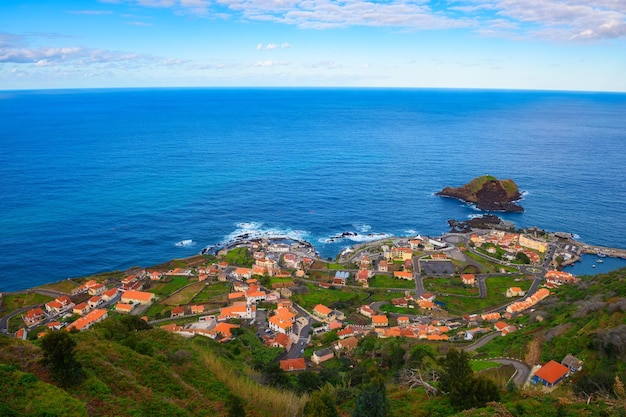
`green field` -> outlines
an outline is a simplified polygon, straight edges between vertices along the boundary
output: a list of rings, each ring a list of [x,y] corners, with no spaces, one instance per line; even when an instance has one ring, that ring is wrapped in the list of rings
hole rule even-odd
[[[495,362],[484,360],[471,360],[470,363],[472,370],[475,372],[483,371],[484,370],[498,367],[502,366],[502,364]]]
[[[499,276],[486,278],[487,292],[487,298],[481,298],[454,296],[438,296],[436,300],[446,302],[446,308],[450,314],[455,314],[478,313],[484,310],[505,304],[514,300],[506,297],[505,294],[508,288],[514,286],[520,287],[526,291],[531,286],[531,281],[523,279],[521,275],[509,275],[505,276]]]
[[[214,300],[220,296],[224,296],[228,294],[230,290],[230,283],[222,282],[217,283],[206,286],[193,298],[192,302],[198,304],[199,304]]]
[[[7,310],[12,311],[25,306],[41,304],[46,303],[53,300],[53,298],[48,296],[43,295],[36,293],[20,293],[18,294],[14,294],[8,295],[3,298],[2,308]]]
[[[184,276],[175,276],[168,282],[161,282],[153,284],[150,288],[149,291],[159,296],[169,296],[175,291],[190,283],[189,282],[189,278]]]
[[[460,277],[453,277],[449,278],[430,278],[424,279],[424,285],[426,289],[435,293],[440,294],[460,295],[470,297],[476,297],[480,295],[477,287],[464,285]]]
[[[307,284],[308,291],[307,293],[294,295],[292,299],[306,309],[311,310],[318,304],[323,304],[329,307],[338,302],[350,304],[356,306],[360,305],[360,301],[366,298],[368,294],[355,290],[341,290],[323,289],[311,284]]]
[[[400,288],[415,289],[415,281],[411,280],[397,279],[385,274],[377,274],[372,277],[369,281],[369,286],[373,288]]]

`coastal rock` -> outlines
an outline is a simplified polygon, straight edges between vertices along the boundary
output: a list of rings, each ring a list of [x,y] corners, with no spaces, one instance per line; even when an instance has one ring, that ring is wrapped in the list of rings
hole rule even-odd
[[[522,197],[517,185],[512,179],[500,180],[493,176],[486,175],[474,179],[469,183],[457,188],[451,187],[446,187],[435,195],[456,198],[469,203],[475,204],[478,209],[486,211],[519,212],[524,212],[524,208],[515,203]]]

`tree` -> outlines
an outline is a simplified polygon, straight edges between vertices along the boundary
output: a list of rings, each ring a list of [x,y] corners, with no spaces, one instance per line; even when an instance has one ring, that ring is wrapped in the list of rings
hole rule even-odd
[[[453,348],[448,353],[443,361],[443,370],[441,376],[441,380],[440,389],[449,395],[450,402],[452,406],[458,409],[466,409],[484,406],[487,402],[499,400],[500,396],[499,388],[493,381],[481,376],[475,376],[469,362],[469,355],[464,351],[460,351]]]
[[[530,258],[523,252],[517,252],[515,260],[516,259],[519,263],[526,264],[530,264]]]
[[[356,399],[356,405],[353,413],[353,417],[386,417],[391,416],[390,406],[387,396],[383,378],[378,378],[376,378],[365,386]]]
[[[82,376],[82,368],[79,362],[76,360],[74,351],[76,343],[67,331],[62,330],[47,333],[41,340],[41,346],[43,353],[43,362],[49,366],[52,376],[63,386],[68,386],[79,382]]]
[[[322,386],[323,382],[319,375],[317,373],[309,371],[304,371],[297,374],[297,391],[300,393],[310,393],[318,389]]]
[[[272,361],[265,365],[262,372],[264,382],[269,385],[274,387],[283,388],[287,387],[290,382],[289,378],[285,372],[280,367],[280,363]]]
[[[332,387],[327,383],[321,390],[313,392],[309,400],[304,407],[304,417],[339,417],[336,407],[335,398],[332,391]]]

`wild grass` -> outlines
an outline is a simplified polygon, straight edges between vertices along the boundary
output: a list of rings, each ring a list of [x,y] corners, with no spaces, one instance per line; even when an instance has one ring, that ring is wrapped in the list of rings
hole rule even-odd
[[[308,395],[297,394],[290,391],[283,391],[258,384],[248,377],[237,372],[228,363],[209,351],[204,351],[200,353],[200,360],[218,380],[228,387],[230,391],[235,392],[256,408],[264,411],[269,415],[280,417],[295,417],[300,415],[308,399]]]

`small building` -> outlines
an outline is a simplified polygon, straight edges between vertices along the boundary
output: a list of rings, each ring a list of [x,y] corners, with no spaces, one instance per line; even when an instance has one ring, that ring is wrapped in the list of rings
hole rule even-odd
[[[552,388],[569,375],[569,368],[553,360],[551,360],[536,371],[534,375],[532,376],[531,381],[532,384],[541,384],[547,387]]]
[[[336,350],[345,350],[349,351],[352,350],[357,347],[358,343],[358,339],[356,337],[352,336],[344,339],[341,339],[336,342],[335,345]]]
[[[410,324],[410,320],[409,317],[405,316],[399,316],[397,320],[399,326],[407,326]]]
[[[91,309],[91,308],[87,302],[83,302],[76,305],[74,306],[73,310],[73,314],[74,314],[82,316],[88,313]]]
[[[185,310],[184,306],[175,306],[171,311],[170,318],[172,318],[183,317],[185,314]]]
[[[394,278],[400,279],[409,280],[409,281],[414,279],[413,273],[408,271],[394,271]]]
[[[381,272],[388,272],[389,268],[388,270],[389,265],[387,260],[383,259],[381,259],[378,263],[378,270]]]
[[[148,305],[152,303],[156,297],[154,293],[133,290],[125,291],[121,298],[122,303],[136,303],[144,305]]]
[[[389,324],[388,319],[386,315],[376,315],[372,316],[372,326],[375,327],[387,327]]]
[[[319,304],[315,306],[313,310],[313,314],[325,321],[331,320],[334,317],[333,310],[332,310],[326,306],[321,304]]]
[[[102,321],[106,319],[108,315],[107,310],[101,309],[96,309],[91,312],[85,316],[80,318],[68,326],[67,329],[69,331],[73,329],[80,331],[86,330],[96,323]]]
[[[562,360],[561,364],[567,367],[568,367],[571,372],[576,372],[582,370],[583,364],[583,363],[584,362],[570,354],[569,354]]]
[[[203,305],[192,305],[190,308],[191,314],[199,314],[204,313],[205,309],[205,306]]]
[[[475,275],[473,274],[462,274],[461,277],[463,284],[468,285],[474,285],[476,280],[475,279]]]
[[[371,318],[375,313],[375,311],[368,305],[362,305],[359,310],[359,313],[367,317]]]
[[[283,371],[288,372],[302,371],[306,370],[306,363],[304,358],[296,358],[294,359],[280,360],[280,367]]]
[[[134,305],[132,304],[121,303],[117,303],[115,306],[115,310],[120,313],[127,314],[131,313],[134,307]]]
[[[519,287],[512,287],[508,288],[506,293],[506,297],[510,298],[513,297],[524,296],[525,294],[525,292]]]
[[[325,348],[314,352],[311,358],[312,362],[319,365],[321,363],[331,359],[334,357],[334,352],[329,348]]]

